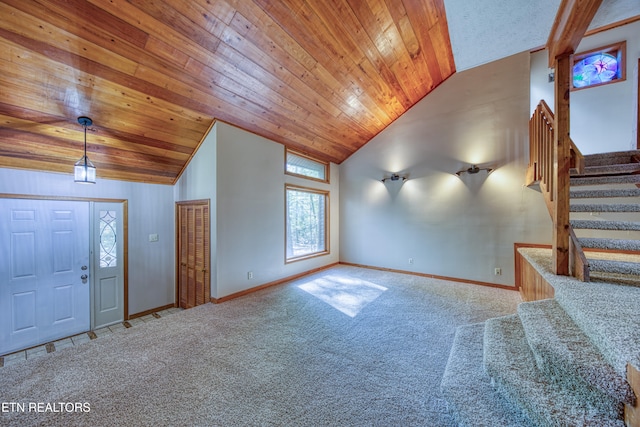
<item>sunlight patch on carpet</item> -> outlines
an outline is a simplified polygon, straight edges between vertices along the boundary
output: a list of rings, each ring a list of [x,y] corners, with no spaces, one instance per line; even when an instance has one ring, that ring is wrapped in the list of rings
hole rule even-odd
[[[363,280],[332,275],[328,275],[299,285],[298,287],[347,315],[354,318],[365,306],[372,302],[382,294],[387,288],[368,281]]]

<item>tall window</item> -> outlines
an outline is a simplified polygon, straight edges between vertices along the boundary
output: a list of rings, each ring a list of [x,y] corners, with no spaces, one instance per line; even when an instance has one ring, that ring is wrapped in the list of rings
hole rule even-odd
[[[329,193],[325,191],[287,185],[286,190],[286,263],[329,253],[328,248],[328,204]]]

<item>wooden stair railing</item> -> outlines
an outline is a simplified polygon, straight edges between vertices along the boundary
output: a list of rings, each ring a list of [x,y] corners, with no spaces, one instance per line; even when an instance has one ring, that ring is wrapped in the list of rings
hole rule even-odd
[[[530,150],[529,161],[526,177],[526,185],[529,186],[538,183],[552,220],[554,216],[554,188],[558,181],[557,170],[554,166],[555,149],[554,138],[554,128],[555,118],[553,113],[544,100],[541,100],[529,121]],[[589,281],[589,265],[585,255],[570,225],[568,225],[570,238],[569,243],[569,271],[571,275],[583,281]],[[571,140],[570,159],[570,167],[580,173],[584,173],[584,157]],[[557,206],[564,206],[568,211],[569,203],[569,198],[565,200],[557,200]]]

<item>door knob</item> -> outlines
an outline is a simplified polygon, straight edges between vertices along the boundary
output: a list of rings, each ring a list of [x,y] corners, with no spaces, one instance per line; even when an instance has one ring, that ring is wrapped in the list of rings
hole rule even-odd
[[[84,264],[81,268],[82,271],[87,270],[88,267],[85,265]]]
[[[83,274],[81,277],[82,280],[86,280],[88,277],[88,275],[87,274]]]

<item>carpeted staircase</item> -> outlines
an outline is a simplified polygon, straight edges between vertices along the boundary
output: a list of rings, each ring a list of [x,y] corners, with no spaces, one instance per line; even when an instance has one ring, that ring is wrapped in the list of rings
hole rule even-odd
[[[590,268],[590,275],[592,279],[620,281],[626,283],[640,285],[640,257],[629,254],[622,256],[607,251],[640,252],[640,187],[640,150],[585,156],[585,169],[583,174],[572,173],[570,196],[571,223],[586,254]]]
[[[586,283],[573,278],[553,274],[551,249],[519,249],[520,253],[555,289],[555,298],[519,304],[516,314],[458,328],[441,386],[444,397],[460,426],[624,426],[624,404],[636,404],[636,396],[626,380],[626,363],[640,368],[640,265],[634,254],[614,255],[610,250],[639,251],[640,209],[640,192],[636,186],[640,181],[640,164],[634,161],[639,151],[585,156],[586,163],[585,174],[571,176],[571,222],[587,254],[592,282]]]
[[[623,426],[623,404],[635,405],[636,397],[626,380],[627,363],[640,368],[640,287],[600,281],[586,283],[572,277],[553,275],[551,249],[520,248],[519,252],[534,266],[555,289],[555,298],[521,303],[516,314],[458,328],[441,385],[442,393],[460,426]]]

